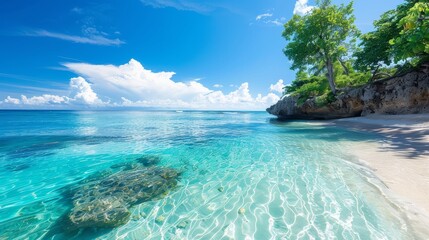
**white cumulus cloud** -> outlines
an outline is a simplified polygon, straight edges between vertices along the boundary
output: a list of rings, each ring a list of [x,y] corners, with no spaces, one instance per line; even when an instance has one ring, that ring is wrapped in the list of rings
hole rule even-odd
[[[315,6],[309,6],[308,4],[308,0],[297,0],[295,4],[294,11],[293,9],[293,14],[304,15],[311,11],[314,7]]]
[[[142,107],[180,109],[202,109],[241,110],[262,110],[279,100],[279,96],[273,93],[268,93],[267,95],[257,94],[255,98],[251,93],[247,82],[242,83],[236,90],[227,93],[217,90],[213,90],[196,81],[182,82],[173,80],[174,72],[154,72],[144,68],[140,62],[132,59],[127,63],[119,66],[111,65],[96,65],[85,63],[67,63],[63,65],[80,76],[70,79],[69,90],[69,96],[44,95],[29,97],[21,95],[21,99],[9,97],[5,99],[1,105],[6,106],[16,105],[27,106],[62,106],[66,108],[78,108],[78,106],[111,108],[126,107]],[[274,85],[271,85],[270,89],[279,88],[280,81]],[[216,87],[222,87],[219,83]]]
[[[92,87],[100,96],[108,96],[112,101],[117,101],[124,97],[132,101],[141,100],[166,99],[177,100],[177,99],[190,100],[196,95],[201,94],[208,94],[210,90],[197,81],[183,82],[176,82],[172,80],[175,72],[153,72],[144,68],[138,61],[132,59],[127,63],[119,66],[109,65],[95,65],[84,63],[66,63],[64,66],[88,80],[92,83]]]
[[[43,94],[45,95],[38,96],[28,97],[24,95],[21,96],[21,100],[22,104],[27,105],[45,105],[58,104],[67,103],[69,102],[69,98],[68,97],[53,95],[47,94]]]
[[[284,82],[281,78],[276,84],[271,84],[270,87],[270,91],[274,92],[283,93],[284,91],[283,87],[284,88],[285,87]]]
[[[18,105],[16,104],[20,104],[21,101],[19,99],[10,97],[9,95],[4,101],[4,103],[8,103]]]
[[[93,104],[102,103],[102,101],[98,98],[97,94],[93,91],[90,85],[84,78],[80,77],[75,77],[77,78],[71,78],[70,83],[70,89],[72,93],[70,93],[74,96],[74,100],[85,104]]]
[[[9,107],[13,105],[17,105],[24,108],[29,107],[52,108],[50,107],[61,108],[67,108],[76,107],[84,105],[89,106],[103,106],[107,104],[102,102],[93,91],[90,85],[86,80],[80,77],[70,79],[70,92],[69,96],[61,96],[48,94],[44,94],[39,96],[34,96],[28,97],[25,95],[21,95],[19,99],[8,96],[2,103],[0,101],[0,106]]]

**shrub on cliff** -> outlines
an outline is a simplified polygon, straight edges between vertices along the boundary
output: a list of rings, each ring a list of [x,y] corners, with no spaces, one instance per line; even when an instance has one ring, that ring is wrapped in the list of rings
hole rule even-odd
[[[296,77],[291,84],[285,87],[285,94],[289,95],[298,96],[298,104],[304,103],[307,99],[315,97],[321,97],[319,102],[322,106],[324,103],[328,103],[335,99],[335,95],[330,91],[326,77],[321,69],[311,69],[313,73],[309,74],[307,70],[300,70],[296,75]],[[352,65],[351,61],[348,61],[341,64],[338,60],[334,65],[336,82],[337,87],[340,89],[344,88],[361,86],[367,83],[371,76],[370,72],[360,72],[356,71],[351,67]]]

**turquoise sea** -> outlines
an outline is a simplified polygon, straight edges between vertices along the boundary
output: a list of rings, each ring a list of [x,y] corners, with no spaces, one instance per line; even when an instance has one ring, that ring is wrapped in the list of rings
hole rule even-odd
[[[384,186],[371,171],[357,163],[356,158],[348,153],[347,148],[356,141],[379,141],[377,136],[301,121],[281,122],[264,112],[128,111],[0,111],[0,239],[227,239],[415,239],[413,229],[398,206],[387,197]],[[103,173],[118,166],[134,163],[141,156],[156,156],[159,160],[158,167],[168,167],[181,172],[177,185],[161,196],[130,207],[131,216],[124,225],[113,228],[83,228],[76,231],[66,231],[61,218],[69,213],[71,206],[70,196],[64,193],[69,189],[78,186],[85,179],[96,174],[102,179]]]

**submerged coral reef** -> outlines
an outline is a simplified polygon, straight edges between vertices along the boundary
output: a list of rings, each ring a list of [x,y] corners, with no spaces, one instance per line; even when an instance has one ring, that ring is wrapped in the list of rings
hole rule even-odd
[[[72,202],[72,207],[64,219],[69,230],[93,227],[98,228],[110,228],[124,225],[130,218],[131,214],[129,208],[137,204],[164,196],[172,189],[177,186],[178,180],[180,173],[176,170],[171,168],[156,166],[153,165],[161,160],[159,156],[142,156],[135,161],[118,164],[113,165],[110,170],[106,170],[95,174],[81,181],[79,185],[71,190],[70,194]]]

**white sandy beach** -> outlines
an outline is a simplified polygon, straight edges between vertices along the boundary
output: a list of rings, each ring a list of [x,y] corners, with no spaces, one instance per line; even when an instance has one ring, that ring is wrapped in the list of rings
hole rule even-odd
[[[402,205],[408,213],[410,219],[417,222],[426,221],[429,217],[429,114],[415,114],[413,115],[373,115],[365,117],[343,119],[332,121],[335,125],[358,131],[366,131],[379,134],[383,141],[377,142],[354,142],[352,148],[347,150],[359,159],[359,161],[371,168],[380,180],[384,182],[391,191],[391,195],[403,203]]]

